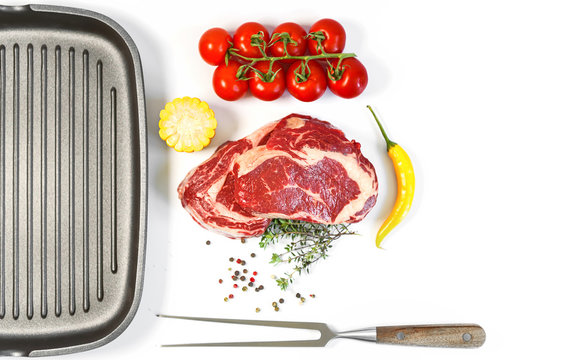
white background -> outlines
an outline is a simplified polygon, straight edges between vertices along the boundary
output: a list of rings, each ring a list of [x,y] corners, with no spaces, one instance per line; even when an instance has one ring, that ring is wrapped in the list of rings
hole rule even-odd
[[[149,211],[146,273],[142,301],[135,319],[124,333],[105,347],[64,358],[195,358],[270,359],[319,358],[342,359],[357,355],[366,359],[484,359],[532,357],[569,358],[569,288],[571,156],[571,7],[564,1],[379,1],[374,9],[371,2],[293,1],[282,2],[212,1],[53,1],[49,3],[90,9],[109,16],[125,28],[139,48],[144,69],[149,135]],[[332,122],[363,145],[363,152],[377,168],[380,182],[380,200],[365,221],[353,227],[362,235],[338,241],[327,260],[315,266],[310,276],[302,276],[293,290],[280,294],[269,275],[283,272],[266,264],[271,252],[259,249],[253,239],[244,244],[218,237],[199,228],[177,203],[176,188],[186,172],[212,154],[216,146],[229,139],[239,139],[269,121],[293,112],[303,113]],[[324,16],[339,20],[347,31],[346,51],[355,52],[369,71],[369,85],[362,97],[345,101],[329,93],[315,103],[300,103],[288,95],[268,104],[250,97],[231,103],[217,99],[210,85],[213,68],[201,61],[197,49],[198,38],[207,28],[219,26],[232,31],[245,21],[259,21],[271,30],[281,22],[294,21],[306,27]],[[324,348],[311,349],[217,348],[162,349],[159,344],[219,340],[291,338],[299,333],[262,331],[249,327],[224,326],[155,318],[156,313],[184,315],[326,322],[339,331],[379,325],[468,322],[481,324],[488,335],[484,346],[476,350],[416,348],[380,345],[337,339]],[[177,154],[158,138],[158,113],[167,101],[183,96],[200,97],[212,106],[220,125],[212,146],[197,154]],[[384,144],[366,105],[373,105],[393,139],[409,151],[418,177],[414,207],[406,220],[384,241],[385,251],[374,247],[374,234],[391,207],[395,189],[394,177]],[[245,294],[230,288],[230,280],[218,285],[218,278],[229,279],[229,256],[247,258],[249,270],[257,269],[265,292]],[[279,312],[274,312],[270,304],[282,296],[286,301]],[[308,298],[302,306],[294,297],[298,290]],[[222,301],[230,291],[237,295],[233,302]]]

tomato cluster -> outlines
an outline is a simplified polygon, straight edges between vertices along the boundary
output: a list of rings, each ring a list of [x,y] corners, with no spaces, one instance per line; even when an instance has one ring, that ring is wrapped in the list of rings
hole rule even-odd
[[[333,19],[321,19],[312,25],[307,33],[301,25],[292,22],[288,22],[278,25],[271,34],[263,25],[256,22],[247,22],[238,27],[232,37],[227,30],[218,27],[207,30],[201,37],[199,43],[199,52],[204,61],[216,67],[212,82],[215,93],[224,100],[233,101],[243,97],[249,88],[253,96],[262,100],[271,101],[281,97],[286,90],[297,99],[307,102],[314,101],[320,98],[328,88],[336,95],[345,98],[352,98],[361,94],[367,86],[368,76],[364,65],[352,54],[343,53],[347,36],[342,25]]]

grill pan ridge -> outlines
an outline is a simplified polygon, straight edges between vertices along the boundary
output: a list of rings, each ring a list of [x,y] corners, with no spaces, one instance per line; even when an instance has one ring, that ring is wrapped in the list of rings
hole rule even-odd
[[[0,6],[0,355],[38,356],[64,354],[91,349],[107,343],[123,332],[135,315],[142,292],[146,237],[147,205],[147,147],[145,106],[142,67],[136,46],[128,34],[113,20],[92,11],[56,6],[31,5],[11,7]]]

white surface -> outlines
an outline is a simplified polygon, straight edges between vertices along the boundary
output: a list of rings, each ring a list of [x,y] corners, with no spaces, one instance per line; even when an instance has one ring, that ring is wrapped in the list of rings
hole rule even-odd
[[[569,284],[571,173],[570,161],[571,100],[571,9],[566,1],[544,1],[380,1],[374,10],[366,1],[351,1],[352,6],[321,1],[289,1],[278,6],[271,3],[218,1],[189,2],[149,1],[53,1],[48,3],[87,8],[105,14],[122,25],[138,45],[144,68],[149,126],[149,227],[145,284],[141,306],[131,326],[116,340],[102,348],[65,358],[200,358],[273,359],[316,358],[345,359],[358,353],[361,358],[426,359],[474,359],[569,356],[567,323],[571,322]],[[365,221],[354,227],[363,235],[338,242],[325,262],[317,265],[310,276],[301,277],[297,289],[305,294],[317,294],[300,306],[291,292],[281,295],[268,276],[282,271],[265,265],[268,255],[252,239],[245,245],[211,235],[200,229],[177,203],[176,187],[187,171],[210,155],[224,140],[240,138],[264,123],[294,112],[305,113],[334,123],[363,144],[363,153],[375,164],[380,180],[380,201]],[[284,21],[295,21],[307,27],[322,17],[336,18],[345,26],[348,36],[346,50],[356,52],[369,71],[369,87],[363,95],[353,100],[342,100],[329,93],[317,102],[306,104],[287,96],[268,104],[250,97],[230,104],[217,98],[209,84],[213,68],[201,61],[196,44],[203,31],[218,25],[231,31],[245,21],[260,21],[271,29]],[[167,343],[270,337],[259,329],[229,327],[155,318],[156,313],[263,319],[323,321],[340,330],[379,325],[427,323],[474,322],[483,326],[488,336],[485,345],[476,351],[382,346],[347,340],[336,340],[323,349],[203,348],[165,349],[158,346]],[[196,96],[210,103],[220,123],[212,146],[197,154],[178,154],[167,148],[158,137],[158,114],[165,102],[180,96]],[[417,190],[413,209],[406,221],[385,240],[385,251],[375,249],[373,236],[394,200],[394,180],[383,142],[366,107],[373,104],[392,138],[408,150],[417,171]],[[230,256],[247,258],[250,271],[256,265],[266,289],[263,293],[236,294],[236,300],[226,303],[222,299],[229,291],[229,280],[219,286],[217,278],[227,276]],[[277,314],[269,304],[281,296],[287,299]],[[291,338],[291,332],[274,334]]]

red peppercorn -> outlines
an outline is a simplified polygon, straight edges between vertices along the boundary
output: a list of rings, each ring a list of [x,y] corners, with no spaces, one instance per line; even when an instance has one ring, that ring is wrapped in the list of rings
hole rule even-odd
[[[250,282],[255,282],[255,278],[253,277],[251,277],[250,280]]]
[[[254,271],[253,274],[255,276],[258,274],[257,271]]]
[[[241,259],[237,259],[236,261],[239,265],[241,263]]]
[[[235,297],[234,296],[233,294],[229,294],[229,296],[227,296],[231,299]]]
[[[236,288],[239,286],[236,284],[234,284],[233,287]]]

